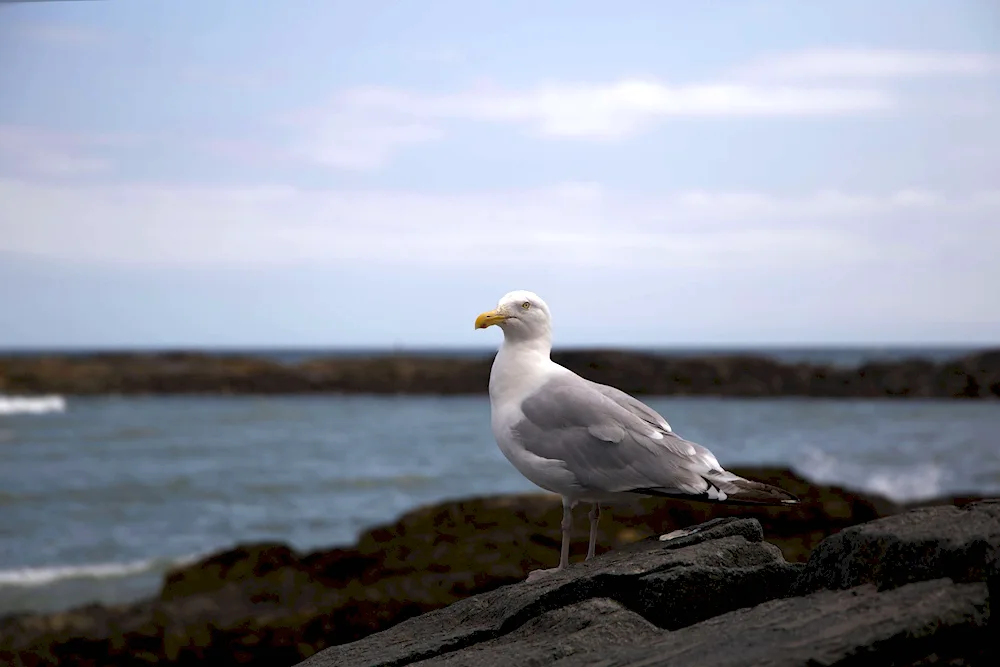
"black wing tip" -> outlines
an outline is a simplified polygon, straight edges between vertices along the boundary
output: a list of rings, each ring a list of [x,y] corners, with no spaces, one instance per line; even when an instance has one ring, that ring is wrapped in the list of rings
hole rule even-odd
[[[781,505],[790,505],[797,504],[801,501],[794,495],[776,486],[750,480],[741,479],[733,482],[738,490],[730,496],[740,500],[755,501],[760,504]]]
[[[632,489],[628,492],[635,494],[717,504],[741,505],[750,506],[788,506],[800,504],[800,500],[795,496],[779,488],[755,482],[750,483],[760,487],[749,487],[721,497],[719,489],[713,485],[709,489],[715,493],[710,494],[709,490],[696,494],[689,494],[655,488]]]

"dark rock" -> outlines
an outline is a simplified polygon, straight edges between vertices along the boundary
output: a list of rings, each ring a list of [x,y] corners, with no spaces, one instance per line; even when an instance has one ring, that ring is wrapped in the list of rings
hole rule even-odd
[[[857,371],[857,383],[864,387],[863,393],[867,395],[876,395],[880,393],[896,397],[927,397],[935,395],[933,385],[926,380],[933,377],[939,370],[932,362],[917,359],[891,363],[870,363],[862,365]]]
[[[990,603],[984,583],[957,585],[946,579],[912,584],[882,594],[869,587],[770,601],[750,609],[741,609],[662,636],[652,641],[572,655],[549,664],[561,667],[687,667],[705,665],[716,667],[813,667],[819,665],[910,665],[923,664],[988,665],[991,636],[989,629]],[[477,655],[475,664],[458,654],[450,660],[431,660],[420,664],[427,667],[438,665],[508,665],[502,652],[496,650],[491,656]]]
[[[700,614],[688,615],[672,633],[618,597],[629,597],[620,590],[642,590],[642,582],[657,573],[641,574],[641,567],[634,573],[618,574],[612,586],[594,585],[594,572],[574,567],[583,581],[575,585],[566,579],[573,571],[559,573],[563,581],[520,583],[433,612],[352,644],[327,649],[300,664],[304,667],[365,667],[409,665],[463,667],[516,664],[581,666],[760,665],[791,666],[837,665],[990,664],[996,636],[991,631],[990,594],[985,583],[956,584],[947,578],[906,585],[883,593],[873,586],[781,599],[782,585],[775,587],[769,600],[753,606],[732,602],[736,610],[699,620]],[[686,616],[685,607],[694,601],[701,602],[692,590],[680,595],[665,587],[643,591],[650,603],[645,610],[674,607],[678,618]],[[656,550],[631,551],[654,559],[645,563],[668,574],[675,572],[668,562],[655,563]],[[676,565],[675,581],[682,581],[689,573]],[[681,547],[671,555],[680,558],[690,547]],[[698,545],[705,548],[732,538],[725,538]],[[707,594],[717,605],[721,596]]]
[[[800,569],[785,562],[777,548],[763,541],[760,525],[754,520],[730,519],[711,522],[700,527],[694,534],[671,541],[647,540],[530,583],[520,583],[458,602],[436,612],[417,617],[364,640],[325,651],[302,664],[312,667],[409,664],[499,637],[541,615],[592,598],[610,598],[663,627],[682,627],[737,608],[750,606],[787,594]]]
[[[548,494],[527,494],[453,501],[417,509],[404,515],[395,523],[374,529],[361,535],[357,548],[364,555],[380,557],[383,567],[394,571],[442,568],[452,571],[465,562],[492,576],[520,578],[530,569],[555,566],[558,556],[562,510],[560,499]],[[736,467],[734,473],[784,489],[802,500],[799,505],[787,507],[741,507],[655,498],[638,498],[608,506],[602,516],[598,536],[598,552],[615,549],[638,540],[723,517],[737,516],[759,520],[769,541],[781,547],[787,561],[804,561],[822,539],[841,529],[902,511],[902,507],[881,497],[849,491],[840,487],[816,485],[788,469]],[[578,558],[585,554],[588,523],[585,511],[575,512],[574,534],[581,537],[572,543],[571,555]]]
[[[164,600],[170,600],[194,593],[204,593],[222,588],[229,582],[262,577],[277,570],[297,565],[299,559],[292,550],[283,544],[257,544],[242,546],[210,556],[200,561],[197,568],[186,567],[177,569],[166,576],[160,598]]]
[[[1000,350],[990,350],[963,358],[959,360],[960,368],[959,373],[964,372],[967,377],[964,383],[964,395],[968,396],[977,395],[981,397],[1000,397]],[[957,380],[956,384],[961,384],[961,380]],[[973,393],[973,387],[978,391]]]
[[[8,616],[0,620],[0,664],[46,665],[247,665],[288,666],[329,647],[365,638],[417,616],[522,581],[531,569],[556,565],[560,540],[561,502],[547,493],[450,501],[413,510],[392,523],[366,530],[353,547],[299,554],[281,544],[244,544],[169,573],[157,598],[118,607],[91,606],[54,614]],[[837,488],[814,485],[786,469],[744,468],[733,472],[783,488],[804,500],[800,506],[781,508],[734,507],[658,499],[641,499],[608,507],[600,523],[598,559],[583,564],[588,523],[585,511],[576,512],[571,572],[582,574],[597,568],[625,567],[629,558],[642,564],[645,550],[660,554],[661,569],[644,565],[641,573],[583,577],[580,584],[554,578],[544,586],[560,584],[548,599],[553,613],[573,606],[573,600],[607,599],[663,628],[676,629],[729,609],[780,596],[803,568],[783,561],[803,561],[823,539],[853,525],[902,512],[901,507],[883,499]],[[647,539],[675,530],[722,519],[732,534],[704,533],[662,545]],[[619,588],[608,583],[623,576],[643,583]],[[972,498],[948,498],[940,502],[973,503]],[[543,609],[527,615],[540,620]]]
[[[800,594],[823,589],[842,589],[864,584],[873,584],[883,590],[918,581],[947,577],[957,582],[986,581],[988,569],[1000,561],[1000,501],[983,501],[959,507],[926,507],[845,529],[823,541],[812,554],[795,589]]]
[[[117,353],[0,357],[0,392],[22,394],[55,393],[78,395],[101,394],[160,394],[189,393],[258,394],[326,392],[392,394],[471,394],[487,392],[492,355],[475,358],[397,354],[367,357],[347,356],[312,360],[299,364],[285,364],[249,356],[177,352],[169,353]],[[740,355],[671,356],[608,350],[556,350],[552,359],[592,380],[613,385],[635,395],[673,395],[879,397],[952,397],[973,398],[1000,397],[1000,350],[992,350],[941,363],[918,359],[866,363],[857,368],[783,363],[764,356]]]
[[[591,598],[575,604],[545,612],[496,639],[482,642],[461,650],[412,664],[451,666],[470,665],[485,667],[492,665],[514,665],[526,667],[547,667],[565,659],[571,664],[582,664],[599,661],[614,647],[649,643],[662,636],[664,632],[638,614],[629,610],[619,603],[606,598]],[[326,654],[322,653],[305,664],[334,665],[326,659]]]

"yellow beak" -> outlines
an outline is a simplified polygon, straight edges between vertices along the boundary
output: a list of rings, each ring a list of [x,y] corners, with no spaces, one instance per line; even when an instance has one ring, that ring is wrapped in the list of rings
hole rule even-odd
[[[475,329],[484,329],[496,324],[498,324],[509,318],[506,315],[497,310],[492,310],[480,314],[476,319],[475,324]]]

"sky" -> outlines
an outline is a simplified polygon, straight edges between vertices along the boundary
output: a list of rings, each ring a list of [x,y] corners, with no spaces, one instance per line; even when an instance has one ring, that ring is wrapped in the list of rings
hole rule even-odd
[[[152,0],[141,2],[25,2],[0,4],[0,347],[488,347],[499,343],[500,331],[474,331],[473,320],[511,289],[530,289],[549,302],[557,345],[657,346],[1000,344],[1000,6],[993,0],[772,1],[524,2],[265,0]]]

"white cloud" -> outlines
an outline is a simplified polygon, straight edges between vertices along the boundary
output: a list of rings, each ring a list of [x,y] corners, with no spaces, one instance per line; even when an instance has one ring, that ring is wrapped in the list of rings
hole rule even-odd
[[[511,125],[541,137],[569,140],[616,141],[631,138],[657,124],[676,118],[827,117],[895,112],[903,105],[898,91],[891,86],[898,79],[920,77],[982,77],[1000,72],[1000,54],[856,49],[826,49],[769,56],[733,70],[718,79],[680,85],[653,79],[631,78],[602,82],[551,82],[520,90],[484,85],[454,92],[429,93],[369,85],[339,92],[324,107],[299,116],[300,137],[296,153],[321,164],[346,169],[373,169],[384,165],[398,150],[443,138],[450,123],[465,121]],[[971,108],[982,114],[985,102],[951,95],[943,102],[925,93],[917,103],[925,107],[952,111]]]
[[[488,191],[460,194],[427,194],[399,191],[340,191],[274,187],[218,189],[156,185],[87,186],[41,185],[6,179],[0,183],[5,228],[0,235],[0,250],[68,259],[153,264],[273,264],[353,261],[391,265],[441,266],[450,265],[502,266],[513,262],[606,268],[659,267],[732,275],[827,270],[832,278],[872,262],[888,271],[934,268],[960,257],[965,271],[977,266],[1000,277],[986,250],[1000,243],[993,221],[1000,218],[1000,191],[958,195],[908,190],[877,196],[822,192],[790,198],[757,193],[694,192],[635,197],[586,184],[522,191]]]
[[[774,340],[909,337],[951,321],[956,341],[969,334],[969,323],[995,322],[995,284],[1000,283],[995,247],[1000,247],[1000,190],[951,193],[912,188],[876,195],[824,190],[792,197],[750,192],[692,191],[641,196],[582,182],[531,190],[493,190],[451,194],[382,190],[307,189],[275,185],[225,189],[161,184],[103,185],[42,184],[0,179],[0,252],[103,265],[103,275],[161,274],[258,276],[303,276],[315,271],[352,278],[366,294],[389,290],[393,309],[423,289],[496,293],[524,284],[582,308],[599,299],[641,311],[649,302],[673,306],[693,320],[680,324],[686,340],[731,339],[753,335]],[[627,325],[653,341],[661,333],[665,315],[659,310]],[[312,296],[290,295],[305,305],[321,301],[339,286],[299,283],[297,288]],[[609,323],[579,323],[595,337],[595,325],[621,336]]]
[[[834,115],[883,110],[893,106],[892,99],[878,91],[860,90],[769,87],[759,87],[736,84],[707,84],[684,86],[671,86],[647,80],[625,80],[604,85],[564,85],[544,86],[522,93],[482,91],[434,99],[410,99],[414,108],[426,108],[434,115],[447,118],[470,118],[478,120],[523,122],[544,135],[587,139],[619,138],[631,135],[648,123],[670,117],[713,117]]]
[[[328,116],[310,133],[309,137],[292,148],[293,154],[322,165],[349,170],[370,170],[384,166],[396,151],[407,147],[440,139],[444,135],[441,129],[429,123],[386,113],[373,117],[358,113],[340,112]]]
[[[877,79],[931,77],[974,77],[1000,74],[1000,53],[988,53],[913,51],[862,49],[817,49],[795,53],[776,55],[763,58],[737,70],[741,74],[752,77],[774,79]]]
[[[0,170],[5,173],[30,174],[52,176],[84,175],[105,172],[112,168],[109,160],[90,155],[87,147],[97,145],[105,145],[118,142],[117,138],[97,136],[86,138],[70,134],[54,132],[33,127],[5,125],[0,125]]]
[[[894,108],[895,100],[886,92],[873,89],[806,86],[762,86],[737,83],[714,83],[674,86],[652,80],[626,79],[602,84],[549,84],[518,92],[490,86],[455,93],[429,94],[372,86],[348,90],[336,95],[327,107],[299,115],[296,122],[306,130],[296,152],[316,162],[346,169],[370,169],[381,166],[399,149],[442,138],[446,123],[460,121],[513,124],[544,137],[598,141],[626,139],[658,122],[677,117],[739,117],[828,116],[882,112]]]

